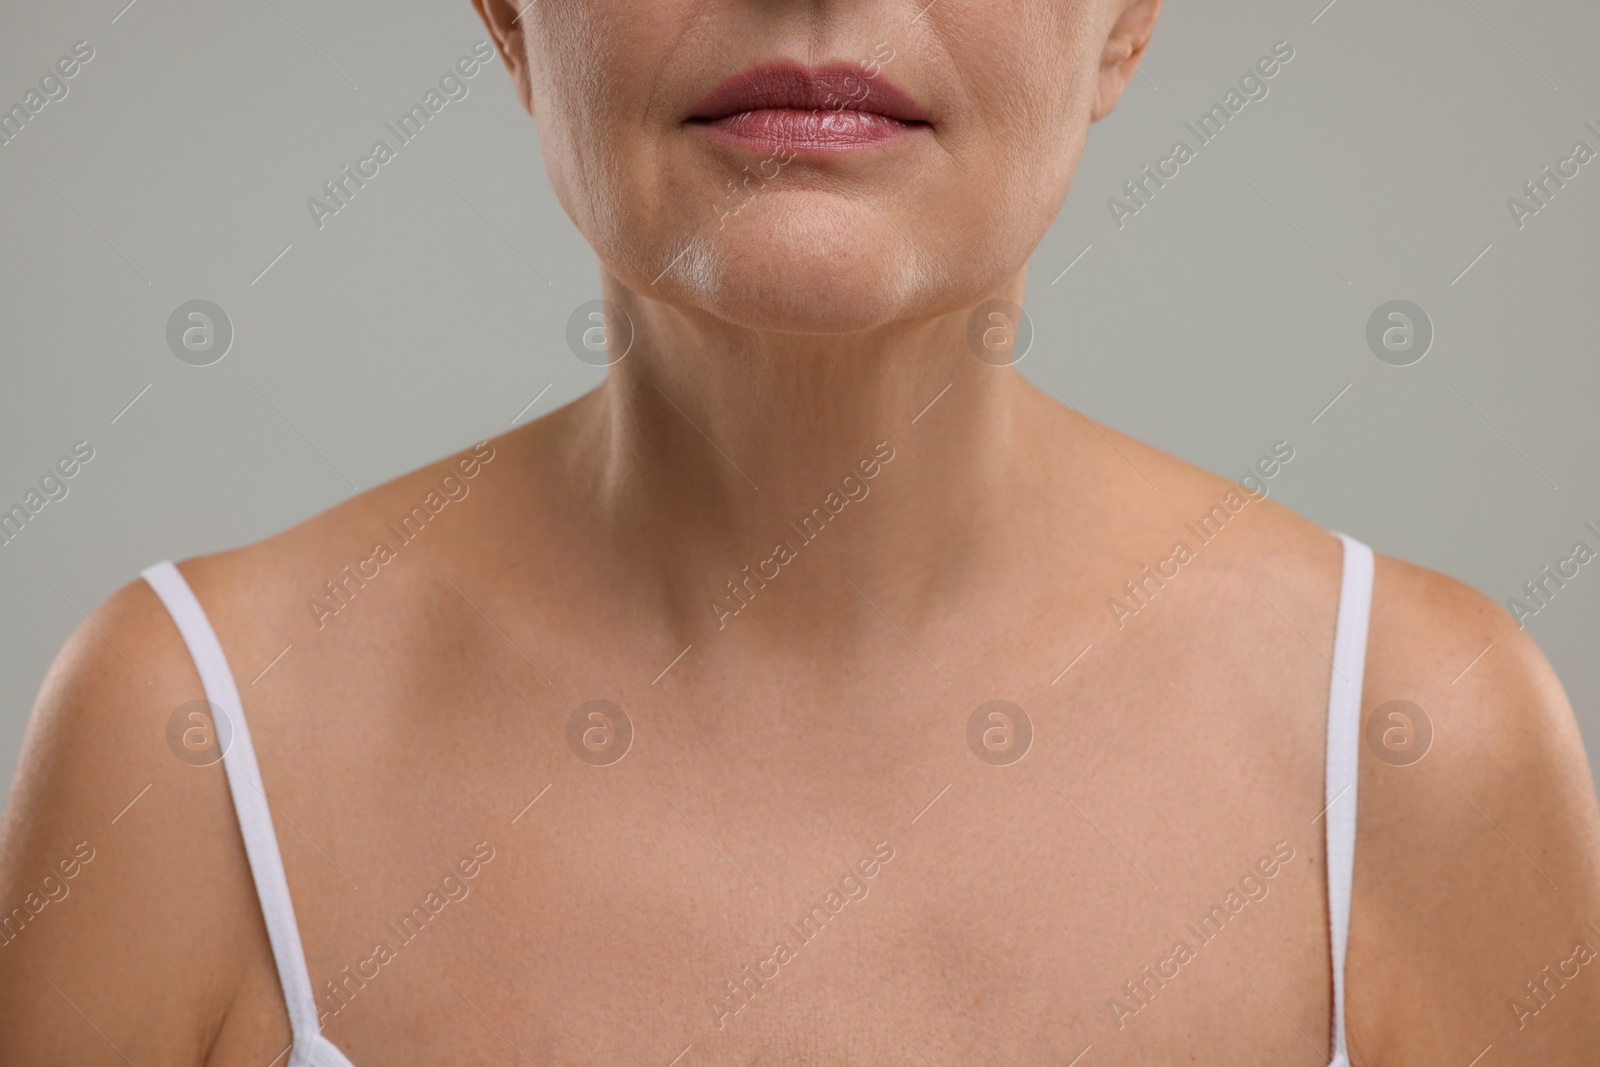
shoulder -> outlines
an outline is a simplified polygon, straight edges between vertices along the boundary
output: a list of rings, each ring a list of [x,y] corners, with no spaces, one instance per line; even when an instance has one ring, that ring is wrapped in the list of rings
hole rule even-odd
[[[1600,868],[1600,821],[1582,739],[1562,685],[1536,643],[1505,609],[1456,579],[1389,557],[1377,556],[1362,710],[1369,719],[1392,701],[1407,701],[1420,727],[1431,733],[1431,745],[1420,759],[1397,753],[1405,737],[1396,734],[1387,745],[1377,731],[1362,745],[1362,823],[1376,841],[1405,834],[1423,816],[1437,836],[1447,830],[1498,842],[1506,851],[1488,859],[1509,861],[1496,871],[1524,889],[1559,884],[1563,873],[1573,892],[1595,895]],[[1518,858],[1516,829],[1535,850],[1549,842],[1557,871],[1545,871],[1532,851]],[[1435,836],[1440,848],[1460,843],[1453,837]]]
[[[260,542],[183,561],[181,569],[217,633],[242,687],[289,648],[299,660],[307,643],[337,623],[353,599],[369,590],[417,589],[418,585],[388,576],[406,571],[415,579],[418,559],[475,558],[488,528],[501,521],[505,510],[525,498],[525,493],[506,491],[526,478],[526,466],[513,474],[518,455],[542,448],[542,426],[530,425],[498,438],[482,441],[361,493]],[[369,631],[368,638],[380,641],[382,626]],[[403,612],[388,612],[386,618],[398,624]]]
[[[1381,555],[1376,557],[1365,700],[1409,699],[1425,709],[1433,704],[1438,752],[1449,756],[1460,771],[1513,771],[1530,763],[1588,782],[1588,772],[1577,728],[1561,684],[1537,644],[1505,609],[1462,582],[1420,566]]]
[[[0,1028],[9,1050],[28,1062],[99,1062],[105,1041],[85,1020],[118,1037],[119,1048],[137,1060],[200,1059],[241,976],[238,927],[253,896],[221,767],[186,765],[168,744],[170,723],[201,691],[181,639],[153,591],[140,580],[124,587],[93,612],[66,643],[43,682],[30,722],[0,833]]]
[[[1364,693],[1357,846],[1350,966],[1350,1031],[1357,1062],[1416,1062],[1447,1049],[1469,1060],[1492,1042],[1508,1062],[1577,1063],[1577,1048],[1600,1039],[1600,974],[1566,982],[1579,973],[1577,957],[1600,954],[1600,820],[1583,744],[1565,694],[1546,658],[1506,610],[1457,580],[1381,555],[1376,566]],[[1549,967],[1558,978],[1539,991],[1526,984],[1544,982]]]
[[[1329,531],[1279,502],[1282,489],[1296,479],[1297,448],[1287,439],[1264,441],[1227,476],[1215,474],[1073,412],[1064,417],[1088,428],[1079,447],[1100,452],[1101,482],[1116,485],[1096,523],[1108,557],[1127,556],[1117,566],[1148,562],[1152,571],[1205,574],[1207,578],[1183,578],[1184,586],[1204,584],[1206,600],[1239,608],[1231,613],[1237,638],[1286,629],[1290,638],[1324,648],[1330,646],[1342,559],[1341,543]]]
[[[1600,815],[1585,751],[1568,699],[1546,657],[1510,612],[1458,580],[1392,557],[1377,554],[1362,697],[1355,882],[1347,979],[1347,1029],[1355,1067],[1381,1063],[1470,1062],[1492,1044],[1499,1063],[1585,1063],[1600,1035]],[[1201,556],[1210,598],[1233,597],[1243,577],[1312,645],[1331,650],[1344,551],[1325,530],[1270,500],[1250,502]],[[1105,428],[1130,481],[1145,477],[1160,489],[1118,526],[1126,541],[1172,526],[1251,477],[1272,491],[1293,473],[1292,458],[1245,471],[1234,481],[1215,477]]]
[[[193,759],[186,740],[206,723],[188,714],[204,707],[200,678],[175,623],[148,582],[135,579],[104,601],[65,643],[40,686],[0,829],[0,1032],[7,1034],[7,1049],[29,1061],[99,1062],[106,1040],[84,1021],[88,1017],[134,1062],[202,1061],[210,1048],[232,1047],[235,1040],[276,1051],[287,1039],[282,1019],[253,1009],[278,999],[271,955],[222,764]],[[303,630],[316,624],[304,604],[347,564],[359,567],[377,540],[399,541],[388,525],[437,544],[462,532],[446,513],[483,488],[506,463],[500,441],[480,444],[371,490],[260,543],[184,561],[180,567],[220,637],[240,690],[284,648],[283,618]]]

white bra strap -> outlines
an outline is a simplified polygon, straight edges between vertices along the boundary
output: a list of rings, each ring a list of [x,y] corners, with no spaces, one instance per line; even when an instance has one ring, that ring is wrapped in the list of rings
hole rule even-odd
[[[318,1015],[272,819],[239,694],[222,649],[204,611],[185,579],[170,561],[146,568],[142,575],[161,600],[177,626],[201,678],[207,700],[225,716],[226,722],[217,724],[216,735],[224,747],[223,763],[285,999],[294,1040],[288,1066],[297,1067],[310,1061],[319,1036]]]
[[[1333,1063],[1348,1063],[1345,1027],[1345,969],[1349,935],[1357,813],[1357,793],[1363,680],[1374,573],[1374,556],[1369,546],[1339,532],[1344,547],[1342,579],[1333,655],[1327,728],[1325,801],[1328,895],[1334,1001],[1332,1023]]]

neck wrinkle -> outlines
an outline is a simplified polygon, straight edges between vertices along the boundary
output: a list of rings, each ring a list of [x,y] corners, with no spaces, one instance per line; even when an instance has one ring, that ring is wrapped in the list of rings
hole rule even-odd
[[[994,533],[1032,468],[1024,428],[1036,415],[1038,394],[1014,368],[986,364],[966,348],[967,310],[849,335],[766,334],[621,292],[607,292],[633,318],[634,342],[585,411],[589,484],[599,487],[592,505],[604,527],[632,551],[675,617],[711,620],[707,601],[785,540],[804,558],[796,572],[810,575],[805,583],[784,575],[786,591],[832,576],[837,587],[796,608],[834,626],[866,609],[843,577],[914,598],[933,576],[983,572],[981,554],[1007,551]],[[799,520],[834,494],[858,493],[864,488],[812,539]],[[876,477],[863,474],[877,459]]]

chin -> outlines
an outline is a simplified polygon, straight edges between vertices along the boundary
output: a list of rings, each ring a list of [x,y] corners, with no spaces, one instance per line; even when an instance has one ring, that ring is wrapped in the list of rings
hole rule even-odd
[[[942,304],[942,273],[929,270],[919,249],[911,246],[901,232],[915,229],[909,221],[889,222],[891,209],[849,204],[836,196],[811,193],[791,193],[754,201],[736,215],[701,228],[674,270],[653,287],[654,294],[671,302],[689,304],[732,323],[754,329],[817,334],[833,334],[868,330]]]

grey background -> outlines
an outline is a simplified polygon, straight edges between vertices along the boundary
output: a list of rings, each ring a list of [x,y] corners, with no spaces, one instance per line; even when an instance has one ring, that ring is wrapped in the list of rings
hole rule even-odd
[[[0,504],[9,507],[79,438],[91,442],[96,457],[0,556],[0,773],[8,785],[30,706],[47,665],[85,612],[149,564],[256,540],[463,445],[544,413],[600,383],[604,372],[573,359],[562,338],[569,311],[599,294],[593,256],[548,189],[534,131],[497,59],[320,232],[304,204],[486,35],[467,2],[318,4],[308,0],[223,5],[175,0],[9,5],[0,20],[0,104],[10,107],[80,38],[96,56],[1,154]],[[1590,164],[1519,232],[1505,201],[1580,138],[1598,149],[1600,8],[1573,0],[1355,0],[1171,2],[1144,67],[1114,115],[1094,128],[1072,195],[1035,257],[1028,298],[1037,341],[1021,368],[1097,418],[1234,478],[1281,438],[1297,453],[1271,487],[1280,500],[1383,551],[1454,574],[1502,602],[1600,526],[1600,478],[1593,451],[1600,160]],[[1595,763],[1600,763],[1600,673],[1595,650],[1600,567],[1589,567],[1528,625],[1566,682]],[[1105,204],[1145,163],[1153,163],[1279,39],[1296,56],[1216,139],[1120,231]],[[1421,304],[1437,329],[1431,353],[1409,368],[1380,363],[1364,340],[1370,312],[1395,297]],[[178,361],[164,340],[170,312],[197,297],[223,306],[237,331],[227,358],[203,369]]]

